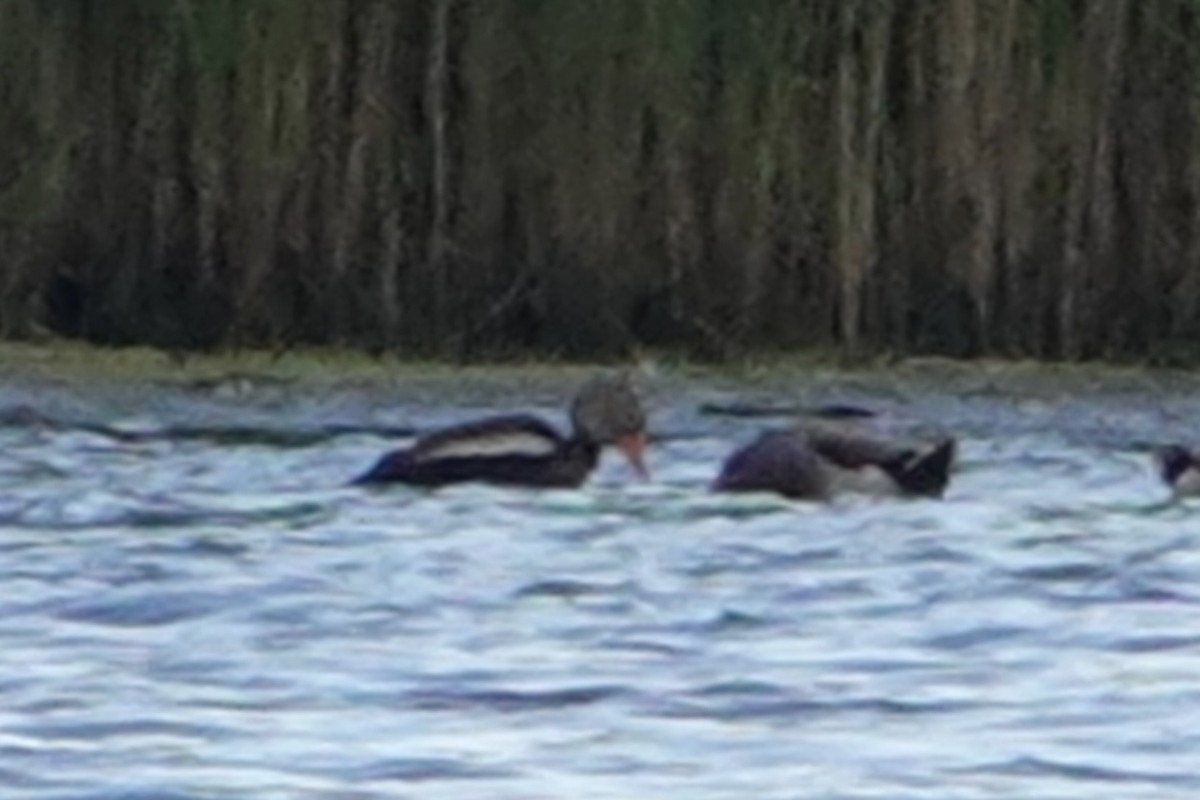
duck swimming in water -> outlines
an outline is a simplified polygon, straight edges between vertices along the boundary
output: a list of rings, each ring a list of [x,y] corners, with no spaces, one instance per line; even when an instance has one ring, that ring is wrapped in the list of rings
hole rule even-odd
[[[956,450],[955,438],[946,437],[924,446],[912,446],[887,442],[858,430],[817,420],[790,429],[765,432],[750,444],[734,452],[726,461],[712,489],[727,492],[771,491],[792,499],[826,500],[846,491],[887,496],[941,497],[946,489]]]
[[[1160,476],[1176,497],[1200,497],[1200,451],[1176,444],[1161,447],[1154,455]]]
[[[571,433],[565,436],[536,416],[525,414],[502,415],[446,428],[419,438],[411,447],[386,454],[353,483],[360,485],[400,483],[423,487],[435,487],[464,482],[479,482],[502,485],[555,488],[572,488],[581,485],[597,466],[603,446],[614,445],[642,478],[649,477],[644,458],[646,442],[646,415],[629,373],[594,377],[586,383],[575,396],[570,409]]]

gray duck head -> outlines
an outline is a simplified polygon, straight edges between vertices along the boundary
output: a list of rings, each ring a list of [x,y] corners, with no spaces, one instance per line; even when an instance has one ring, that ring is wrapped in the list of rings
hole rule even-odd
[[[612,445],[618,448],[641,476],[646,477],[648,473],[644,459],[646,440],[646,414],[630,373],[624,372],[593,377],[576,394],[570,410],[571,421],[577,437],[600,446]]]

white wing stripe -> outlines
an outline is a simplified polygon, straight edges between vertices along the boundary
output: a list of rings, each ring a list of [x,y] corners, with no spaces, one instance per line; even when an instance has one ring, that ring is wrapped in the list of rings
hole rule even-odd
[[[509,456],[524,457],[535,457],[546,456],[555,452],[556,444],[542,436],[527,432],[502,432],[446,442],[420,453],[420,460],[433,460],[457,458],[476,458]]]

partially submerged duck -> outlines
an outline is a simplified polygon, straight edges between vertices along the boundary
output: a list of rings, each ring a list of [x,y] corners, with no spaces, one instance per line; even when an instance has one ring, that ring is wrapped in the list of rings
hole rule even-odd
[[[765,432],[750,444],[734,452],[726,461],[712,489],[727,492],[770,491],[795,499],[826,500],[845,492],[890,496],[941,497],[946,489],[956,451],[956,440],[948,436],[927,445],[910,445],[888,442],[858,430],[818,421],[790,429]]]
[[[1200,497],[1200,451],[1180,445],[1176,444],[1160,448],[1154,455],[1160,476],[1177,497]]]
[[[455,483],[474,482],[517,486],[570,488],[580,486],[597,466],[603,446],[612,445],[622,452],[634,470],[643,478],[649,476],[644,457],[646,442],[646,414],[628,372],[592,378],[577,393],[570,408],[571,432],[565,436],[538,417],[526,414],[501,415],[446,428],[419,438],[411,447],[387,454],[353,483],[361,485],[399,483],[425,487],[436,487]]]

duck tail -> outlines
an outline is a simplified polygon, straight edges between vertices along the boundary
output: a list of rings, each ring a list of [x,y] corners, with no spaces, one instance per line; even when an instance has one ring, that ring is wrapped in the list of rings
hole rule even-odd
[[[372,467],[349,482],[348,486],[367,486],[400,482],[405,482],[411,479],[411,466],[412,460],[409,451],[396,451],[382,456]]]
[[[901,489],[907,493],[941,498],[948,484],[952,466],[956,455],[957,443],[953,437],[949,437],[936,443],[927,450],[907,453],[902,464],[893,472]]]

